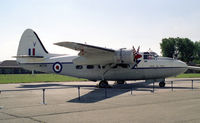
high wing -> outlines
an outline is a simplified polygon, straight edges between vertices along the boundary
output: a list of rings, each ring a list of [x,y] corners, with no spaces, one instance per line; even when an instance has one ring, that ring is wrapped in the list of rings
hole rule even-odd
[[[200,67],[194,66],[188,66],[188,69],[200,71]]]
[[[70,42],[60,42],[56,43],[53,43],[56,45],[68,48],[75,50],[80,51],[79,54],[79,56],[90,56],[97,55],[102,54],[100,55],[105,54],[114,54],[115,52],[115,50],[106,48],[104,48],[96,46],[89,45],[80,43]]]
[[[59,42],[57,43],[53,43],[56,45],[68,48],[75,50],[80,51],[78,55],[81,56],[73,60],[73,63],[79,65],[88,65],[88,64],[92,65],[99,64],[103,65],[113,63],[113,60],[115,56],[116,52],[115,50],[101,47],[89,45],[80,43],[70,42]]]

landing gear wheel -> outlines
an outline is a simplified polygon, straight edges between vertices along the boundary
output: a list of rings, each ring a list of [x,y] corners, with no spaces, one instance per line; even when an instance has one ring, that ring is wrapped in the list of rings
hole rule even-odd
[[[100,88],[108,88],[109,86],[108,82],[106,80],[102,80],[101,82],[100,80],[99,87]]]
[[[118,84],[125,84],[125,81],[121,80],[115,82]]]
[[[163,88],[164,86],[165,88],[165,82],[163,81],[159,83],[159,86]]]

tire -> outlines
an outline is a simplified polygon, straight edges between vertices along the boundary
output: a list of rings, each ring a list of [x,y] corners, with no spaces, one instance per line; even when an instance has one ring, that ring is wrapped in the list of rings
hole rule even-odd
[[[161,88],[165,87],[165,82],[163,81],[159,83],[159,85]]]
[[[104,80],[102,80],[101,82],[100,80],[99,87],[100,88],[108,88],[109,86],[108,82]]]
[[[125,81],[124,80],[120,80],[115,82],[118,84],[125,84]]]

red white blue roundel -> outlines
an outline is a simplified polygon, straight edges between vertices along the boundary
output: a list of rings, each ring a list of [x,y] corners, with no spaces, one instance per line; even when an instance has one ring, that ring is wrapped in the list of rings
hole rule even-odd
[[[55,73],[60,73],[62,70],[62,64],[58,62],[57,62],[53,64],[53,69]]]

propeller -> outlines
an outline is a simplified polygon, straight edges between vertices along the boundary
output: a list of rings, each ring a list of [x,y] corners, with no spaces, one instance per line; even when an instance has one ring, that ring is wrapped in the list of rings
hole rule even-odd
[[[133,49],[134,61],[135,61],[143,56],[140,54],[139,53],[140,45],[137,50],[137,52],[134,47],[133,45]]]

